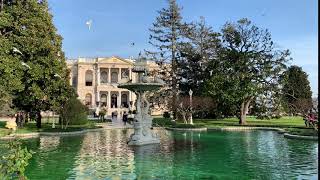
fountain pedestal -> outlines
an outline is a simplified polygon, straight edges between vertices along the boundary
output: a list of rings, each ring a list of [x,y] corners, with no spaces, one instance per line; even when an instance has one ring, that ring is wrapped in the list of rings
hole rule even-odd
[[[137,82],[129,82],[123,83],[118,86],[120,88],[124,88],[132,91],[136,94],[137,98],[136,103],[136,114],[134,118],[134,124],[133,122],[134,129],[134,133],[130,137],[128,144],[138,146],[143,145],[160,143],[160,141],[156,134],[152,130],[152,118],[149,112],[150,105],[146,97],[147,92],[156,90],[163,86],[163,81],[156,79],[152,79],[147,76],[147,68],[143,61],[137,61],[132,71],[138,73],[138,77]]]
[[[128,145],[135,145],[139,146],[140,145],[153,144],[160,143],[160,141],[156,134],[152,132],[151,127],[151,123],[147,122],[143,123],[144,122],[134,122],[134,134],[132,134],[128,143]]]

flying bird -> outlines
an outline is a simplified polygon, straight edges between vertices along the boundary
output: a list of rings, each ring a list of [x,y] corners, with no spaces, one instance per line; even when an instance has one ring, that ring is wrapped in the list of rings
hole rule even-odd
[[[87,21],[86,24],[87,25],[89,30],[91,29],[92,21],[91,19]]]
[[[136,44],[133,42],[129,45],[134,46]]]
[[[54,74],[54,77],[58,77],[60,78],[62,77],[58,74]]]
[[[13,47],[13,52],[15,52],[21,54],[22,54],[21,51],[20,51],[15,47]]]
[[[208,71],[210,72],[210,76],[212,76],[213,70]]]
[[[29,69],[31,69],[29,65],[24,62],[21,62],[21,66],[22,65],[28,68]]]

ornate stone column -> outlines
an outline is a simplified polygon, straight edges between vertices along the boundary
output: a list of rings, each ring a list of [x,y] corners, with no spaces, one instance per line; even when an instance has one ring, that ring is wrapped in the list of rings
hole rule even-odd
[[[118,83],[121,79],[121,68],[119,68],[118,79]]]
[[[133,80],[132,79],[132,72],[131,68],[128,68],[129,74],[129,79]]]
[[[101,74],[99,65],[97,65],[97,84],[99,87],[100,83],[100,74]]]
[[[110,85],[111,81],[111,67],[108,67],[108,82]]]
[[[110,108],[111,108],[111,91],[108,91],[107,94],[107,107]]]
[[[119,95],[117,99],[117,107],[120,108],[121,106],[121,91],[118,91]]]

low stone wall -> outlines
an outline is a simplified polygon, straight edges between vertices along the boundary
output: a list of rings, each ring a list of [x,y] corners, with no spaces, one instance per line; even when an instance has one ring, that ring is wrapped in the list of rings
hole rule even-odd
[[[266,127],[241,127],[233,126],[231,127],[216,127],[208,128],[208,130],[214,130],[231,131],[235,131],[252,130],[265,130],[278,131],[279,133],[283,133],[287,132],[285,130],[280,128]]]
[[[32,133],[12,134],[2,137],[0,137],[0,140],[5,140],[9,139],[22,138],[20,139],[29,138],[36,138],[40,136],[69,136],[82,134],[88,132],[100,131],[101,130],[105,129],[107,128],[98,127],[100,128],[92,129],[88,129],[79,131],[67,132],[40,132]]]
[[[254,130],[269,130],[276,131],[279,133],[284,134],[285,139],[286,138],[295,139],[314,140],[318,140],[318,136],[305,136],[295,135],[287,133],[284,129],[279,128],[265,127],[239,127],[235,126],[231,127],[221,127],[201,128],[171,128],[167,127],[163,129],[169,130],[180,131],[203,131],[212,130],[229,131],[233,131]],[[5,140],[17,138],[25,139],[26,138],[36,138],[40,136],[66,136],[79,135],[88,132],[93,132],[102,130],[119,129],[125,129],[128,127],[98,127],[100,128],[92,129],[88,129],[79,131],[69,132],[43,132],[31,133],[17,134],[13,134],[2,137],[0,137],[0,140]],[[153,129],[162,129],[164,128],[156,127]]]
[[[318,137],[316,136],[305,136],[295,135],[287,133],[284,129],[280,128],[266,127],[242,127],[233,126],[229,127],[219,127],[201,128],[165,128],[169,130],[184,131],[197,131],[202,130],[200,131],[207,130],[211,130],[230,131],[235,131],[254,130],[267,130],[276,131],[281,134],[284,134],[284,137],[287,138],[294,139],[313,140],[318,140]]]
[[[32,138],[36,138],[40,136],[40,133],[26,133],[22,134],[12,134],[2,137],[0,137],[0,140],[6,140],[18,138],[23,139]]]
[[[291,139],[297,139],[312,140],[318,140],[318,137],[316,136],[305,136],[297,135],[286,133],[284,133],[284,137]]]
[[[166,127],[165,129],[169,130],[184,131],[207,131],[207,128],[172,128]]]

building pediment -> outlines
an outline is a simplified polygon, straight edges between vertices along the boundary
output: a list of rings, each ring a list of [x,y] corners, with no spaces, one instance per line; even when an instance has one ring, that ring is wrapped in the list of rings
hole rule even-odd
[[[127,60],[123,59],[119,57],[111,56],[113,57],[105,58],[98,58],[98,63],[104,63],[119,64],[125,64],[132,65],[133,63]]]

